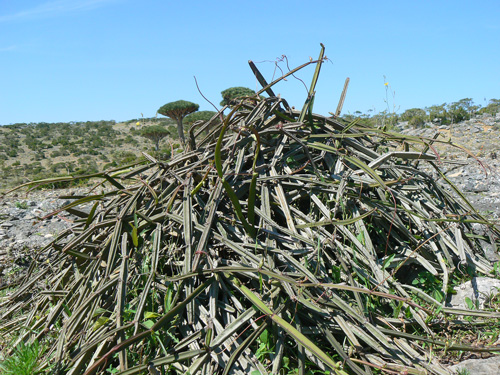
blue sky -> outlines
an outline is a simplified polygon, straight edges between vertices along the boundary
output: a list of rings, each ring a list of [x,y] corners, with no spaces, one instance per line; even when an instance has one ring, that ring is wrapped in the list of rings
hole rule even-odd
[[[221,101],[220,91],[232,86],[245,86],[255,89],[257,84],[246,61],[253,60],[268,80],[272,79],[277,59],[286,54],[291,69],[319,55],[321,42],[325,45],[328,62],[323,65],[317,89],[314,111],[323,115],[335,111],[345,78],[351,79],[343,112],[395,109],[400,112],[413,107],[423,107],[472,97],[476,104],[485,105],[484,99],[500,98],[500,1],[294,1],[254,1],[66,0],[0,0],[0,123],[111,120],[121,121],[144,116],[154,116],[159,107],[168,102],[182,99],[200,103],[200,111],[213,109],[199,94],[194,81],[195,76],[204,95],[217,105]],[[296,107],[301,108],[306,97],[306,90],[301,82],[292,78],[276,86],[274,90]],[[309,86],[314,68],[310,66],[297,75]],[[389,82],[390,90],[386,104],[385,82]]]

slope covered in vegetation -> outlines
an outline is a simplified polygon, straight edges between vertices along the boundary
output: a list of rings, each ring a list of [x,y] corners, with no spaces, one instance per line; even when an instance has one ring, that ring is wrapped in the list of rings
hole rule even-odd
[[[445,307],[444,300],[449,288],[464,274],[477,275],[495,272],[481,248],[481,241],[499,247],[500,230],[479,214],[447,180],[458,199],[422,170],[424,164],[439,172],[437,156],[431,150],[435,140],[405,135],[312,114],[314,90],[323,59],[323,48],[318,60],[303,65],[317,64],[308,96],[301,112],[292,109],[285,99],[275,96],[271,85],[255,72],[264,88],[254,96],[232,103],[227,117],[217,116],[190,131],[191,148],[163,163],[148,155],[145,164],[101,174],[109,192],[76,198],[65,208],[82,218],[37,254],[26,276],[9,286],[17,289],[0,303],[0,330],[18,342],[43,342],[49,350],[41,366],[52,367],[52,372],[89,375],[106,371],[132,375],[148,372],[204,374],[292,374],[299,373],[372,374],[381,371],[420,374],[448,374],[434,357],[435,347],[447,350],[500,351],[499,347],[477,347],[451,341],[445,335],[466,325],[498,327],[500,313]],[[473,235],[472,224],[485,225],[487,236]],[[80,204],[94,202],[90,212],[77,209]],[[267,92],[266,100],[258,95]]]

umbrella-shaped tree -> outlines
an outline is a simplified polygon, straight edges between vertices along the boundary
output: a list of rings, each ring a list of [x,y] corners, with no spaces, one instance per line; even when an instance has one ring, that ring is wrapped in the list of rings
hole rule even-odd
[[[184,129],[182,124],[184,117],[191,113],[198,111],[199,107],[198,104],[183,100],[178,100],[180,101],[171,102],[164,105],[158,109],[158,113],[176,120],[177,124],[177,128],[179,135],[179,137],[183,145],[185,145]]]
[[[231,87],[221,92],[223,99],[220,104],[221,105],[223,106],[228,105],[232,105],[235,99],[250,96],[255,96],[255,91],[245,87]]]
[[[155,146],[155,150],[158,151],[159,149],[159,142],[164,138],[170,135],[170,132],[164,127],[160,125],[152,125],[154,126],[149,126],[142,129],[141,134],[141,136],[151,140],[154,144]]]

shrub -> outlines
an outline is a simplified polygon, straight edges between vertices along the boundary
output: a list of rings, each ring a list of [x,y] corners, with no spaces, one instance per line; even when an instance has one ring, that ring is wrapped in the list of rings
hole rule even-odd
[[[442,297],[451,280],[469,265],[475,274],[493,272],[482,247],[498,245],[500,230],[474,210],[461,194],[453,194],[433,179],[421,164],[438,161],[426,140],[381,131],[313,114],[309,96],[302,112],[291,110],[283,98],[271,97],[255,105],[244,103],[246,111],[234,111],[218,129],[218,142],[199,138],[188,152],[173,156],[169,163],[148,163],[113,178],[107,174],[101,181],[110,186],[105,195],[92,193],[74,202],[70,209],[82,216],[71,230],[37,253],[29,277],[20,278],[18,291],[0,305],[4,324],[12,334],[31,335],[36,316],[46,317],[54,329],[34,332],[49,343],[62,372],[77,373],[116,372],[128,362],[127,373],[168,372],[173,368],[205,373],[279,373],[281,369],[297,369],[302,373],[362,374],[380,370],[440,374],[444,369],[433,360],[435,348],[460,351],[498,351],[494,346],[475,347],[448,337],[448,332],[465,327],[456,315],[474,317],[474,330],[489,330],[499,313],[468,311],[444,306],[432,297]],[[488,236],[474,236],[474,222],[488,225]],[[311,88],[315,86],[324,51],[323,46]],[[81,327],[87,327],[88,343],[82,337]],[[412,279],[410,275],[415,269],[425,271]],[[90,202],[95,208],[87,215],[84,210]],[[249,129],[235,136],[234,128]],[[47,303],[47,294],[60,302]],[[29,298],[29,308],[19,312]]]
[[[423,117],[415,116],[413,118],[412,116],[408,122],[409,125],[415,127],[420,127],[424,126],[425,122],[424,118]]]
[[[36,341],[32,344],[26,344],[22,343],[17,346],[11,356],[0,363],[0,368],[2,375],[34,375],[43,373],[44,371],[40,369],[40,361],[45,351],[45,347],[43,347]]]

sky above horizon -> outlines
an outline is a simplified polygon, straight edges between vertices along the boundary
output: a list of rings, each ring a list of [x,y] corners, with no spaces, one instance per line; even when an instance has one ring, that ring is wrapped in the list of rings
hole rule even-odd
[[[221,100],[220,92],[228,87],[239,86],[260,89],[247,63],[253,60],[268,82],[282,74],[277,65],[284,72],[295,67],[319,56],[321,42],[325,45],[328,61],[323,64],[317,87],[313,111],[323,115],[335,111],[346,77],[350,77],[350,83],[342,113],[393,111],[400,113],[409,108],[421,108],[471,97],[477,105],[486,106],[489,99],[500,98],[500,4],[499,0],[483,1],[324,1],[252,2],[234,1],[86,0],[0,0],[0,124],[111,120],[122,121],[141,117],[153,117],[160,106],[171,101],[186,100],[198,103],[201,110],[215,110],[197,91],[195,76],[202,94],[218,107]],[[302,108],[314,70],[313,64],[296,74],[301,80],[290,77],[272,89],[297,108]]]

